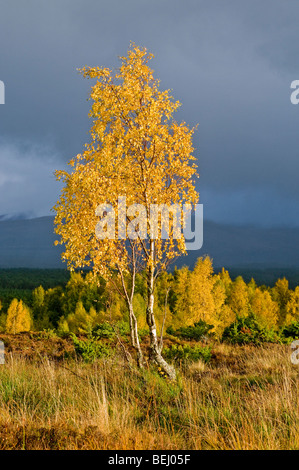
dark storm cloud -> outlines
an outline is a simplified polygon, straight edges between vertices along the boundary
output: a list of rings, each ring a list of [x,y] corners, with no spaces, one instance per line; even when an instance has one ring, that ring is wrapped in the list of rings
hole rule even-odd
[[[6,104],[0,107],[0,197],[2,201],[0,212],[33,210],[37,214],[47,211],[56,195],[55,183],[42,186],[47,174],[81,151],[88,138],[88,95],[91,82],[83,79],[75,70],[85,65],[118,66],[117,56],[126,54],[130,41],[147,48],[156,55],[152,65],[163,89],[171,87],[175,99],[183,103],[176,117],[192,125],[199,123],[195,139],[201,177],[199,187],[206,217],[238,223],[297,224],[297,204],[299,200],[298,169],[299,107],[290,103],[290,82],[299,78],[299,32],[297,24],[299,5],[296,1],[283,2],[275,0],[252,1],[235,0],[177,1],[108,0],[53,0],[49,2],[42,0],[12,0],[1,5],[0,26],[0,79],[6,84]],[[26,178],[14,184],[13,197],[8,190],[7,174],[21,178],[20,161],[28,161]],[[27,185],[36,188],[35,196],[24,188],[18,199],[18,189]],[[39,189],[43,189],[40,201],[35,197]],[[39,161],[33,172],[33,161]],[[8,171],[7,157],[11,163]],[[49,159],[49,152],[55,156]]]

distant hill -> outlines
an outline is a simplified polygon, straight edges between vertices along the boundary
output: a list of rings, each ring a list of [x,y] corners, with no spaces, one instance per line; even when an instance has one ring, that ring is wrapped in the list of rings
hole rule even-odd
[[[266,228],[251,226],[237,226],[220,224],[209,221],[204,221],[203,245],[201,250],[197,252],[189,252],[188,256],[181,258],[179,264],[186,264],[193,266],[197,258],[206,254],[210,255],[214,259],[213,267],[219,267],[236,268],[243,267],[264,269],[267,268],[290,268],[299,269],[299,228],[287,228],[283,227],[271,228]]]
[[[54,231],[53,222],[54,218],[49,216],[32,219],[8,220],[0,221],[0,268],[16,268],[20,267],[31,268],[64,268],[65,264],[61,262],[60,255],[62,251],[62,247],[55,247],[54,242],[56,238]]]
[[[192,268],[197,258],[206,254],[212,256],[215,269],[223,267],[230,269],[244,271],[267,270],[294,270],[299,272],[299,229],[283,228],[268,229],[249,226],[235,226],[219,224],[209,221],[204,221],[204,238],[203,247],[197,251],[192,251],[186,256],[179,258],[175,264],[179,267],[185,264]],[[63,248],[54,246],[55,237],[53,223],[53,217],[47,216],[33,219],[4,220],[0,221],[0,268],[66,268],[65,263],[61,262],[60,255]]]

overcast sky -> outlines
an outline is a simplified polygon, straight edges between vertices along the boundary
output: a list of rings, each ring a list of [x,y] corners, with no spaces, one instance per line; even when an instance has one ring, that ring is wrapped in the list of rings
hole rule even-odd
[[[125,55],[131,41],[153,53],[155,57],[151,64],[157,78],[161,78],[161,89],[172,89],[172,95],[183,103],[175,118],[191,125],[199,124],[194,141],[200,176],[198,187],[205,219],[235,224],[280,225],[299,226],[299,106],[291,103],[291,82],[299,79],[299,4],[298,0],[162,0],[2,0],[0,11],[0,78],[5,84],[5,104],[0,106],[0,214],[24,213],[29,216],[48,215],[58,196],[60,188],[53,175],[55,169],[65,167],[66,162],[82,150],[88,139],[89,121],[87,116],[90,104],[87,100],[91,82],[83,79],[76,69],[85,65],[118,66],[118,56]]]

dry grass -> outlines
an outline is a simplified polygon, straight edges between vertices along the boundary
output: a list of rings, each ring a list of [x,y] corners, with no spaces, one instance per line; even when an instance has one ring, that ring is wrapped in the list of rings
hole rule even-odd
[[[287,346],[271,345],[262,348],[229,346],[221,344],[215,346],[211,364],[196,363],[180,371],[178,384],[169,383],[152,371],[147,370],[142,373],[128,369],[122,359],[116,361],[106,359],[93,364],[84,364],[71,359],[67,361],[56,361],[40,357],[28,359],[15,354],[8,354],[6,364],[0,366],[0,449],[109,449],[113,450],[142,449],[299,449],[299,416],[298,367],[290,363],[290,351]]]

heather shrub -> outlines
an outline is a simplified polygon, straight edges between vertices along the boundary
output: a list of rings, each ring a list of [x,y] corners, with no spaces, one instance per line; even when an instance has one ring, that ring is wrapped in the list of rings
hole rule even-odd
[[[246,317],[237,317],[237,319],[227,327],[225,329],[222,336],[222,340],[229,342],[233,344],[256,344],[256,345],[267,342],[281,342],[278,332],[271,328],[267,328],[260,323],[254,314],[251,314]]]
[[[284,341],[285,342],[289,342],[293,340],[294,339],[298,339],[299,337],[299,321],[294,321],[290,324],[285,326],[281,329],[281,336]]]
[[[96,325],[92,330],[92,336],[101,339],[101,338],[112,339],[115,337],[115,331],[113,327],[109,322],[106,321]]]
[[[96,339],[90,335],[84,340],[77,338],[77,336],[72,333],[70,335],[73,341],[74,347],[77,354],[82,357],[83,361],[88,363],[93,362],[98,359],[106,357],[111,356],[112,352],[111,348],[100,341]]]
[[[163,349],[163,355],[166,359],[179,362],[192,362],[200,360],[207,362],[211,359],[211,348],[206,346],[201,346],[197,345],[193,346],[186,344],[182,345],[172,345]]]
[[[213,325],[208,325],[205,321],[201,320],[190,326],[182,327],[181,327],[175,330],[171,326],[165,331],[169,334],[186,340],[191,340],[200,341],[203,337],[207,335],[212,328],[213,330]]]

